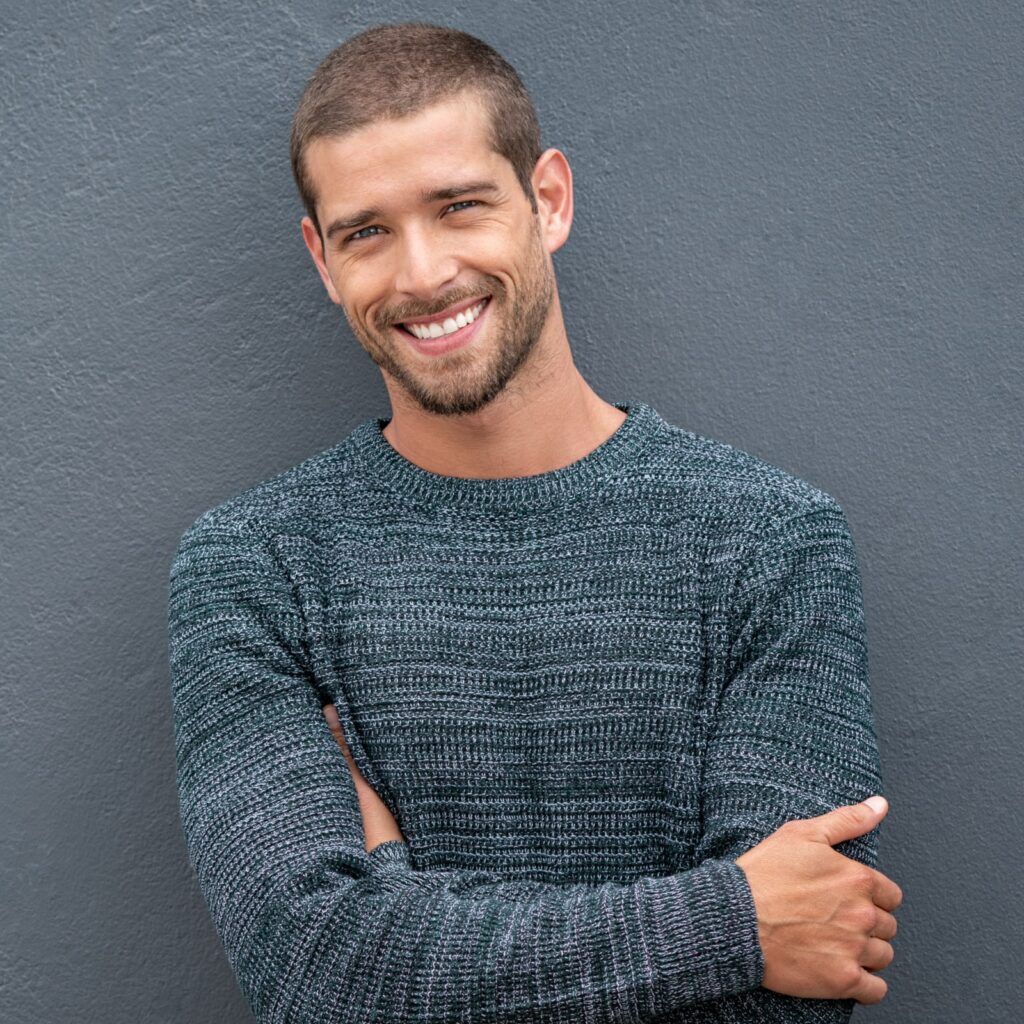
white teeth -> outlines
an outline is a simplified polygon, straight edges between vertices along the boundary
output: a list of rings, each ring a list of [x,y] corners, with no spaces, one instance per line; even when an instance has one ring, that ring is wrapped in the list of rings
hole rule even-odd
[[[481,302],[466,310],[460,312],[454,317],[448,318],[441,323],[423,324],[405,323],[406,328],[417,337],[421,339],[435,338],[450,334],[474,321],[484,307],[485,302]]]

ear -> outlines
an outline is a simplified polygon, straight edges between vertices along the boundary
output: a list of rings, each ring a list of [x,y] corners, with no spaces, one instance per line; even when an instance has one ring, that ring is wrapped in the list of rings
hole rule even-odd
[[[567,159],[559,149],[549,148],[537,159],[531,179],[534,192],[537,197],[541,234],[548,252],[553,253],[561,247],[568,237],[572,223],[573,205],[572,175]]]
[[[322,244],[318,230],[310,217],[305,215],[301,222],[301,228],[305,244],[315,264],[324,285],[332,301],[340,306],[341,302],[325,263]]]

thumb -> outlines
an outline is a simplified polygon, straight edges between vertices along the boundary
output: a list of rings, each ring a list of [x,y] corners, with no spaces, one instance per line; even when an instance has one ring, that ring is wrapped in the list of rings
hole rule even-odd
[[[832,846],[836,844],[865,834],[877,825],[888,812],[889,806],[887,801],[883,796],[875,795],[858,804],[845,805],[810,820],[815,826],[816,837]]]

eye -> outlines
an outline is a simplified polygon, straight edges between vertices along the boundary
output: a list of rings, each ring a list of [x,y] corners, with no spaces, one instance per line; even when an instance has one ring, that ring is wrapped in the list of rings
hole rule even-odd
[[[346,241],[358,240],[361,237],[372,237],[363,235],[363,232],[370,231],[378,231],[381,229],[373,224],[356,232],[349,236]]]
[[[379,232],[383,229],[375,225],[370,225],[351,234],[345,240],[345,244],[374,236],[365,234],[365,232]],[[451,210],[454,208],[465,208],[480,205],[480,201],[476,200],[465,200],[461,201],[457,201],[449,205],[445,210]]]

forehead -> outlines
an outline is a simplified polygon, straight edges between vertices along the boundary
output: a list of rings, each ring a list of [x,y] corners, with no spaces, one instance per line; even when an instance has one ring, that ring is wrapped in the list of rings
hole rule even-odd
[[[323,137],[312,140],[306,152],[306,168],[314,186],[320,216],[327,216],[364,206],[397,206],[411,201],[426,189],[476,177],[499,180],[512,172],[511,165],[491,148],[489,117],[481,102],[470,96],[458,95],[400,119],[377,122],[339,138]]]

